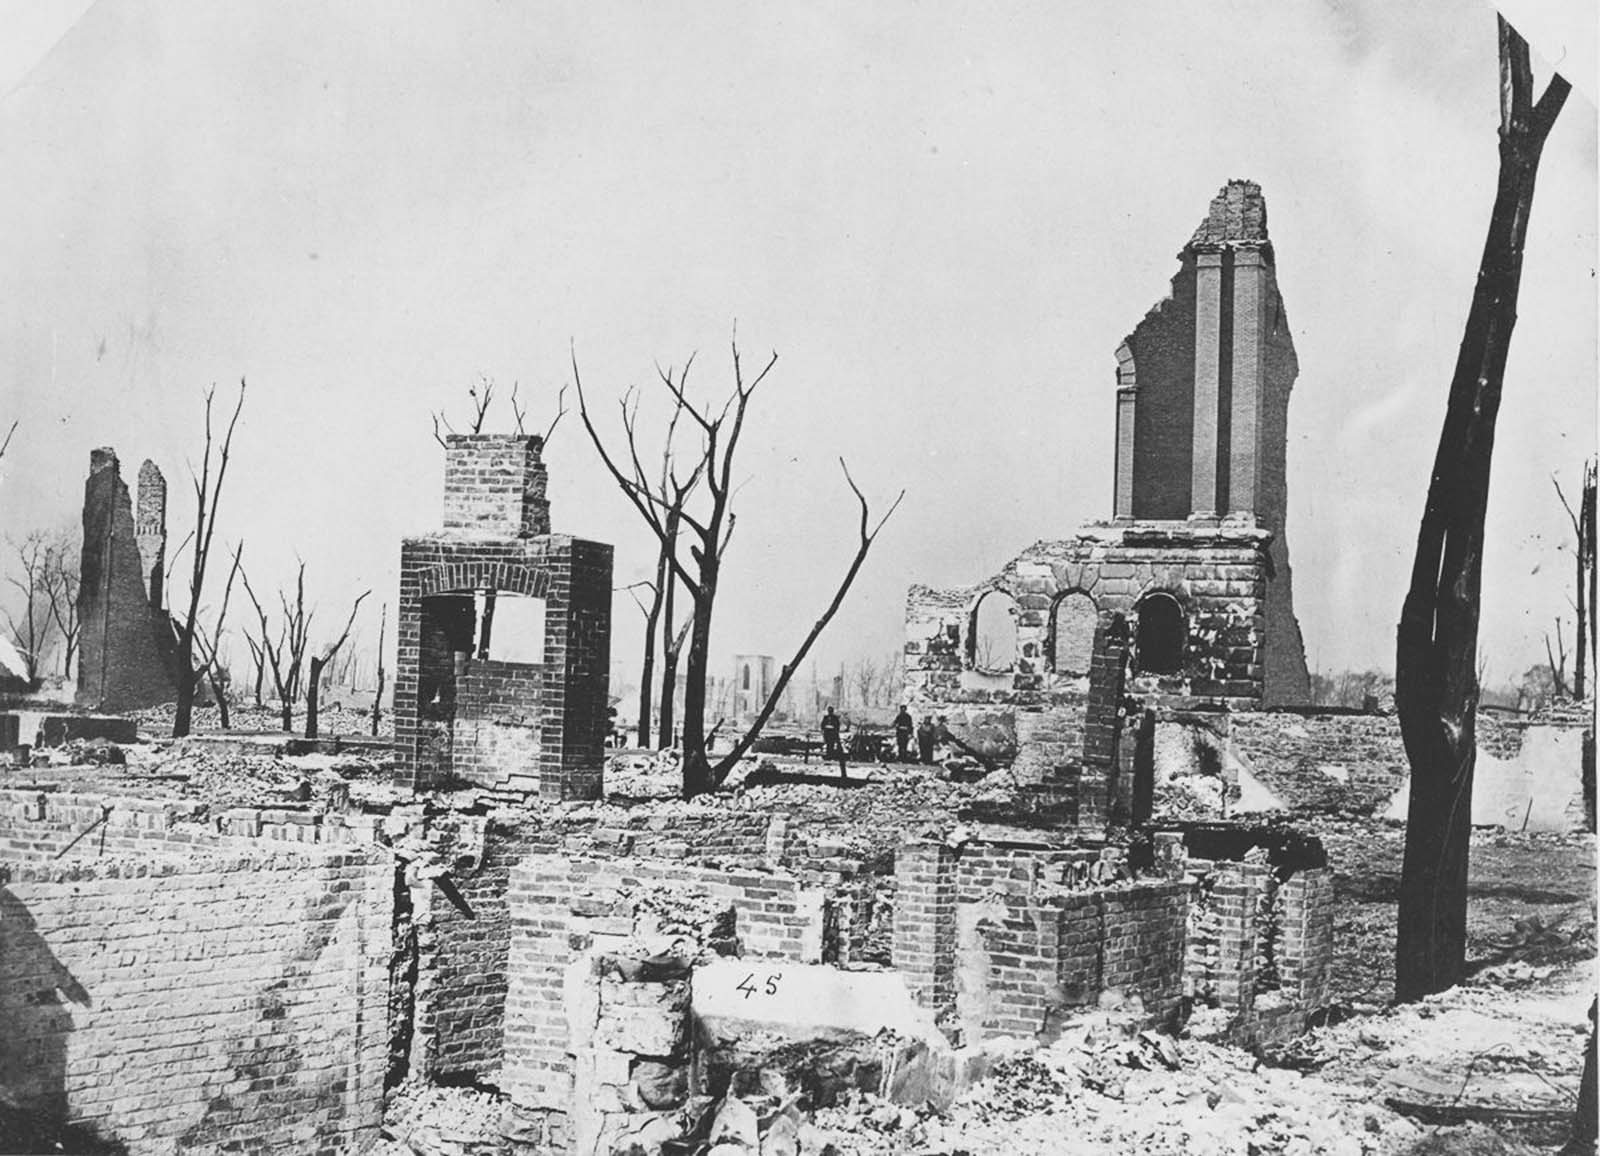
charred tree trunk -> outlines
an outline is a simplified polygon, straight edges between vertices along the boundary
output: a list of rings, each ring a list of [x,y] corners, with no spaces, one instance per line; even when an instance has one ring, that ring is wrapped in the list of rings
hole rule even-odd
[[[646,619],[638,709],[637,742],[640,747],[649,748],[652,733],[651,718],[654,707],[654,687],[656,646],[660,623],[664,594],[664,585],[671,577],[670,553],[665,543],[660,545],[655,582],[650,604],[646,614]]]
[[[375,737],[378,733],[381,713],[381,699],[385,686],[384,643],[386,628],[386,602],[380,616],[380,633],[377,648],[377,662],[376,685],[371,713],[370,734]]]
[[[1588,579],[1587,588],[1587,604],[1589,609],[1588,640],[1592,676],[1600,678],[1600,651],[1597,647],[1597,622],[1600,618],[1600,606],[1597,602],[1597,564],[1600,560],[1600,543],[1596,539],[1597,487],[1597,463],[1591,461],[1586,469],[1580,507],[1580,517],[1583,529],[1583,539],[1587,548]],[[1579,642],[1580,648],[1584,641],[1580,634]]]
[[[318,715],[321,683],[323,670],[329,660],[312,655],[309,659],[309,674],[305,689],[306,709],[305,737],[309,739],[318,738]]]
[[[244,399],[245,383],[241,378],[238,400],[220,447],[214,482],[211,476],[213,437],[211,418],[213,391],[207,391],[205,402],[205,443],[201,473],[194,483],[197,505],[187,614],[178,622],[176,663],[177,671],[176,704],[172,734],[174,738],[188,735],[192,727],[192,711],[201,673],[194,668],[194,649],[199,626],[200,605],[215,524],[217,508],[231,453],[231,441]]]
[[[1558,75],[1535,106],[1527,44],[1500,18],[1501,115],[1498,186],[1473,298],[1450,390],[1417,545],[1416,559],[1397,634],[1396,704],[1411,772],[1406,846],[1400,891],[1396,965],[1396,999],[1405,1002],[1452,986],[1461,978],[1465,961],[1466,895],[1478,689],[1476,676],[1484,527],[1495,427],[1511,333],[1514,326],[1523,252],[1540,152],[1569,88]]]
[[[700,576],[700,590],[694,600],[694,616],[689,634],[684,708],[682,724],[682,794],[686,800],[713,790],[715,785],[706,746],[705,722],[706,692],[709,669],[709,646],[717,573],[716,567],[702,564]]]
[[[1596,1003],[1590,1008],[1591,1030],[1585,1053],[1585,1059],[1571,1134],[1566,1144],[1561,1150],[1561,1156],[1593,1156],[1600,1133],[1600,1101],[1600,1090],[1597,1086],[1597,1071]]]

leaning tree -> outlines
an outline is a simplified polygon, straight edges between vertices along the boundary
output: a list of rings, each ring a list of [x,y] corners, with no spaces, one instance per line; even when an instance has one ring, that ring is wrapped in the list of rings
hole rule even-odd
[[[685,449],[686,473],[678,473],[676,452],[670,441],[661,459],[666,465],[659,478],[645,466],[636,414],[623,397],[625,456],[611,453],[596,426],[573,354],[573,368],[581,418],[592,442],[613,479],[665,551],[670,575],[685,591],[691,604],[681,738],[683,796],[688,799],[718,788],[749,749],[780,702],[794,672],[841,605],[881,529],[903,498],[904,491],[875,523],[867,501],[840,458],[843,475],[860,508],[857,549],[828,604],[783,668],[753,722],[714,763],[710,756],[706,716],[711,630],[733,518],[734,464],[750,401],[778,361],[775,352],[755,376],[746,378],[736,337],[732,344],[733,389],[718,408],[691,400],[686,389],[687,372],[661,371],[658,376],[674,406],[674,423],[681,411],[697,434],[695,443]]]
[[[1451,987],[1462,978],[1465,964],[1467,879],[1478,684],[1476,669],[1485,520],[1495,428],[1517,303],[1526,234],[1541,150],[1568,94],[1569,84],[1557,74],[1536,102],[1528,45],[1503,18],[1499,18],[1500,117],[1498,185],[1473,296],[1452,380],[1417,543],[1414,566],[1397,633],[1396,708],[1412,774],[1396,948],[1396,998],[1404,1002]]]

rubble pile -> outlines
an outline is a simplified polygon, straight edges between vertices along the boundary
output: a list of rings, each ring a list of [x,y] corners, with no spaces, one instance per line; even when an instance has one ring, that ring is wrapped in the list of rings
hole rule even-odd
[[[506,1156],[511,1150],[501,1134],[502,1100],[495,1092],[467,1087],[447,1087],[416,1083],[396,1089],[389,1104],[379,1142],[371,1151],[372,1156]]]

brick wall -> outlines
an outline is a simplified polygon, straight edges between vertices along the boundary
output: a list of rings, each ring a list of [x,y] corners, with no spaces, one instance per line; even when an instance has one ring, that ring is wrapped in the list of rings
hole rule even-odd
[[[358,1152],[374,1141],[380,1120],[387,1044],[392,871],[386,862],[359,855],[322,855],[0,866],[0,1060],[0,1083],[28,1106],[126,1143],[131,1153],[228,1149],[249,1151]]]
[[[537,1118],[551,1148],[563,1147],[573,1090],[565,975],[575,956],[608,943],[624,944],[641,931],[646,912],[666,906],[678,911],[734,909],[734,929],[743,955],[819,963],[823,949],[824,895],[783,874],[724,871],[636,859],[604,860],[534,854],[511,870],[509,900],[512,933],[508,966],[510,982],[505,1014],[503,1087],[517,1107]]]
[[[908,843],[896,856],[892,956],[893,966],[901,973],[914,997],[923,1005],[941,1010],[955,1001],[956,899],[955,876],[955,851],[943,842]]]
[[[1230,1013],[1225,1036],[1239,1045],[1283,1043],[1303,1032],[1309,1015],[1327,1005],[1333,950],[1333,882],[1330,868],[1302,868],[1280,882],[1266,863],[1190,860],[1190,903],[1183,991],[1200,1005],[1218,1006]]]
[[[973,842],[956,849],[932,842],[908,844],[897,858],[893,963],[919,1002],[958,1022],[968,1044],[998,1034],[1054,1039],[1073,1009],[1094,1005],[1104,991],[1115,989],[1140,998],[1152,1023],[1172,1017],[1182,994],[1187,893],[1182,884],[1164,877],[1129,879],[1117,849],[1018,846]]]
[[[91,473],[86,483],[82,518],[83,532],[78,609],[81,631],[76,703],[96,709],[124,711],[176,700],[176,649],[167,615],[152,606],[129,495],[114,451],[104,447],[91,453]]]
[[[704,810],[667,815],[641,813],[565,818],[558,825],[509,811],[489,816],[435,816],[426,823],[436,862],[461,865],[446,875],[456,897],[428,878],[413,881],[418,930],[418,982],[410,1070],[416,1077],[495,1079],[500,1068],[512,921],[508,892],[513,866],[531,853],[634,860],[653,859],[693,868],[709,866],[746,870],[787,867],[803,887],[825,891],[830,897],[823,949],[825,958],[845,963],[871,954],[884,881],[871,873],[872,849],[850,833],[829,826],[826,817],[757,811]]]
[[[143,799],[120,795],[5,789],[0,790],[0,859],[21,863],[89,860],[131,855],[187,856],[198,850],[249,850],[262,844],[364,846],[374,842],[375,817],[354,813],[325,813],[305,807],[238,807],[212,814],[204,804],[182,800]]]
[[[451,776],[512,795],[535,794],[548,799],[595,798],[600,794],[609,683],[609,626],[612,547],[561,535],[501,539],[454,536],[449,533],[403,541],[395,692],[396,778],[420,790]],[[542,663],[496,662],[492,642],[486,659],[474,654],[475,618],[471,592],[489,589],[546,600]]]
[[[1191,511],[1191,462],[1193,447],[1195,349],[1195,261],[1192,253],[1184,252],[1180,269],[1172,278],[1170,295],[1152,308],[1125,342],[1136,368],[1132,457],[1132,517],[1142,519],[1182,519]]]
[[[548,535],[551,529],[547,488],[547,472],[541,457],[542,439],[536,436],[483,434],[453,434],[445,436],[446,452],[443,525],[448,529],[505,537]]]

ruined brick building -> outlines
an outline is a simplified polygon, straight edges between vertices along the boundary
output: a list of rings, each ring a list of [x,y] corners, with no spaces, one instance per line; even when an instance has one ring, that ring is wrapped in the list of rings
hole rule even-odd
[[[82,628],[75,703],[100,710],[125,711],[175,701],[177,690],[177,648],[169,616],[163,606],[166,485],[158,467],[146,460],[139,471],[137,517],[114,450],[108,447],[92,451],[85,491],[78,613]]]
[[[395,708],[397,778],[402,784],[424,789],[459,781],[517,796],[533,795],[554,800],[599,797],[607,730],[612,547],[551,532],[541,437],[477,434],[447,436],[443,531],[402,542]]]
[[[1154,307],[1118,348],[1113,519],[1084,526],[1068,539],[1039,541],[986,581],[958,589],[910,588],[907,611],[907,694],[921,711],[944,713],[956,729],[996,726],[1013,735],[1024,759],[1049,767],[1088,749],[1083,744],[1096,634],[1114,618],[1126,624],[1129,691],[1162,710],[1259,708],[1307,702],[1309,683],[1300,631],[1293,610],[1288,552],[1284,535],[1287,406],[1298,366],[1277,281],[1264,200],[1257,184],[1236,180],[1223,187],[1181,253],[1170,296]]]

